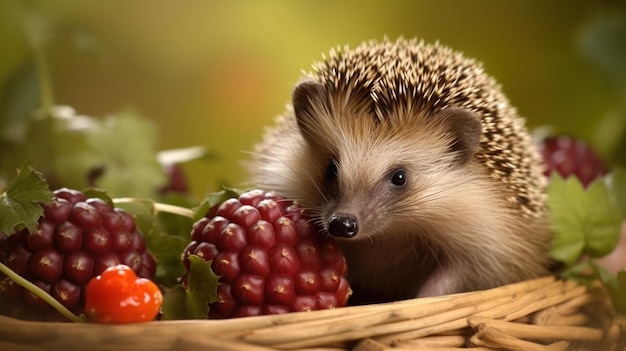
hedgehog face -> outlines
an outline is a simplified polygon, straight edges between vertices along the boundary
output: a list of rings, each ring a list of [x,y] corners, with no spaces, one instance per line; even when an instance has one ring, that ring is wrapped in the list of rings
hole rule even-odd
[[[320,192],[316,202],[319,207],[320,219],[328,233],[338,238],[355,238],[358,233],[358,238],[364,238],[382,230],[380,225],[370,225],[374,223],[385,223],[384,218],[393,212],[393,204],[400,204],[407,199],[407,195],[413,191],[411,177],[415,172],[401,162],[373,164],[366,158],[374,153],[382,152],[374,147],[361,153],[347,153],[330,157],[321,182],[319,186]]]
[[[312,161],[319,163],[316,168],[321,172],[310,177],[315,184],[316,195],[307,205],[316,209],[321,223],[331,235],[342,238],[366,238],[386,231],[391,223],[402,223],[402,215],[411,207],[420,206],[419,194],[430,189],[436,189],[442,172],[449,173],[463,168],[472,160],[477,149],[481,133],[480,121],[476,115],[462,108],[446,108],[433,115],[418,111],[406,112],[416,114],[399,118],[382,118],[364,109],[360,111],[340,111],[335,108],[324,86],[316,82],[306,81],[296,87],[293,100],[295,116],[302,135],[307,144]],[[396,124],[398,120],[412,121],[412,123]]]

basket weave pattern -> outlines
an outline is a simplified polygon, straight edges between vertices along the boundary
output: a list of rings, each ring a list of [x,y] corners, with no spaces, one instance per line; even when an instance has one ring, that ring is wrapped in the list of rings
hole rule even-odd
[[[626,318],[615,315],[606,294],[598,288],[588,288],[572,282],[546,277],[482,291],[430,298],[422,298],[383,304],[348,307],[330,310],[224,320],[209,320],[159,321],[126,325],[102,325],[83,323],[52,323],[21,321],[7,317],[0,317],[0,350],[30,351],[84,349],[92,351],[181,350],[353,350],[358,351],[391,350],[455,350],[468,347],[478,350],[624,350],[626,346]]]

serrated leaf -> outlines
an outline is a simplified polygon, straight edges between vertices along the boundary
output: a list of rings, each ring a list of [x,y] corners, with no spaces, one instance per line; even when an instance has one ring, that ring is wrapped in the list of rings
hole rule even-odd
[[[27,165],[19,170],[16,178],[10,183],[5,191],[0,196],[0,232],[6,233],[10,233],[17,227],[22,225],[32,232],[37,225],[39,219],[43,214],[43,208],[38,203],[52,201],[53,195],[45,180],[31,167]]]
[[[588,213],[586,225],[586,247],[585,251],[592,257],[602,257],[608,254],[614,250],[618,243],[621,235],[622,217],[613,197],[610,193],[603,179],[598,178],[589,185],[585,194],[586,206]]]
[[[187,288],[179,286],[166,293],[162,307],[163,315],[163,319],[167,320],[182,319],[207,319],[209,304],[218,301],[217,293],[218,281],[219,277],[215,275],[211,269],[211,261],[205,261],[197,255],[189,255],[190,267]]]
[[[548,205],[550,213],[550,222],[552,226],[554,237],[550,253],[551,257],[565,263],[569,266],[573,265],[583,254],[588,254],[593,257],[601,257],[611,252],[618,243],[621,230],[621,217],[618,209],[604,182],[600,180],[593,181],[586,191],[576,177],[563,178],[555,172],[551,176],[548,192]]]
[[[154,280],[161,285],[168,286],[172,286],[176,284],[178,279],[185,273],[185,268],[181,260],[181,254],[184,250],[189,242],[188,235],[183,236],[166,233],[161,230],[160,223],[158,227],[147,235],[144,235],[146,246],[151,253],[153,254],[157,261],[157,269],[155,273]]]
[[[96,186],[107,189],[113,197],[123,196],[144,197],[151,197],[155,195],[156,191],[166,183],[166,177],[156,157],[156,143],[157,131],[156,126],[132,111],[126,111],[104,119],[100,128],[90,130],[89,137],[90,146],[99,151],[104,167],[104,173],[96,181]]]
[[[196,255],[190,255],[189,259],[190,263],[189,283],[188,284],[187,293],[190,297],[192,312],[196,318],[206,318],[208,310],[208,304],[218,301],[217,290],[219,277],[215,275],[211,268],[211,261],[207,261]]]
[[[17,133],[11,143],[0,149],[0,176],[7,174],[6,168],[15,169],[25,160],[45,175],[53,188],[64,186],[75,189],[82,189],[93,185],[106,189],[111,196],[154,197],[167,179],[157,159],[156,146],[157,129],[156,125],[132,112],[124,112],[102,119],[77,114],[73,108],[66,106],[54,106],[53,108],[37,110],[23,127],[24,133]]]
[[[548,205],[550,212],[550,221],[554,235],[550,255],[551,257],[568,265],[572,265],[582,253],[585,246],[585,236],[582,229],[582,224],[577,214],[583,211],[581,205],[584,191],[580,182],[575,182],[575,177],[570,177],[568,182],[553,171],[548,189]]]

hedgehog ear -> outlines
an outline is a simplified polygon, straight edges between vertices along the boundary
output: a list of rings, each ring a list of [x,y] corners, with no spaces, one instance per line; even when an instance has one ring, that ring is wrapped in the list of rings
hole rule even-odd
[[[292,96],[292,102],[297,123],[305,139],[311,143],[316,143],[316,137],[321,129],[319,122],[319,114],[323,114],[330,115],[331,108],[326,88],[321,83],[310,80],[299,82],[294,89]]]
[[[438,112],[435,119],[443,121],[448,131],[453,137],[452,142],[450,146],[450,150],[456,153],[457,157],[456,161],[458,166],[462,166],[470,162],[477,151],[482,133],[482,127],[480,119],[476,114],[464,108],[450,107]]]

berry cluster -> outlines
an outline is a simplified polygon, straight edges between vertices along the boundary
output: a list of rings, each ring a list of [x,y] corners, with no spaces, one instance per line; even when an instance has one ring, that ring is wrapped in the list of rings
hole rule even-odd
[[[572,175],[576,176],[585,187],[595,179],[600,176],[606,174],[606,167],[600,158],[592,148],[585,142],[568,136],[563,135],[545,138],[537,143],[545,165],[544,173],[547,177],[554,171],[558,172],[562,177],[566,178]]]
[[[191,234],[191,241],[183,253],[183,261],[188,271],[190,263],[188,258],[190,254],[198,255],[207,261],[212,261],[212,270],[219,276],[218,301],[210,305],[209,318],[227,318],[323,309],[346,306],[351,290],[345,276],[348,269],[343,254],[331,239],[319,237],[317,228],[303,215],[302,210],[293,203],[272,192],[266,193],[259,190],[252,190],[213,206],[205,216],[194,224]]]
[[[63,188],[54,192],[55,198],[50,202],[43,204],[44,214],[40,219],[37,227],[32,233],[24,229],[12,235],[0,234],[0,260],[15,272],[44,290],[70,310],[76,314],[82,313],[84,306],[84,287],[92,277],[97,276],[109,267],[121,264],[129,266],[141,277],[152,278],[156,268],[156,262],[145,246],[143,237],[136,227],[133,217],[123,210],[114,208],[103,200],[96,198],[88,198],[80,191]],[[0,300],[9,298],[8,311],[0,311],[20,318],[33,319],[56,319],[59,315],[46,303],[5,276],[0,273]]]

